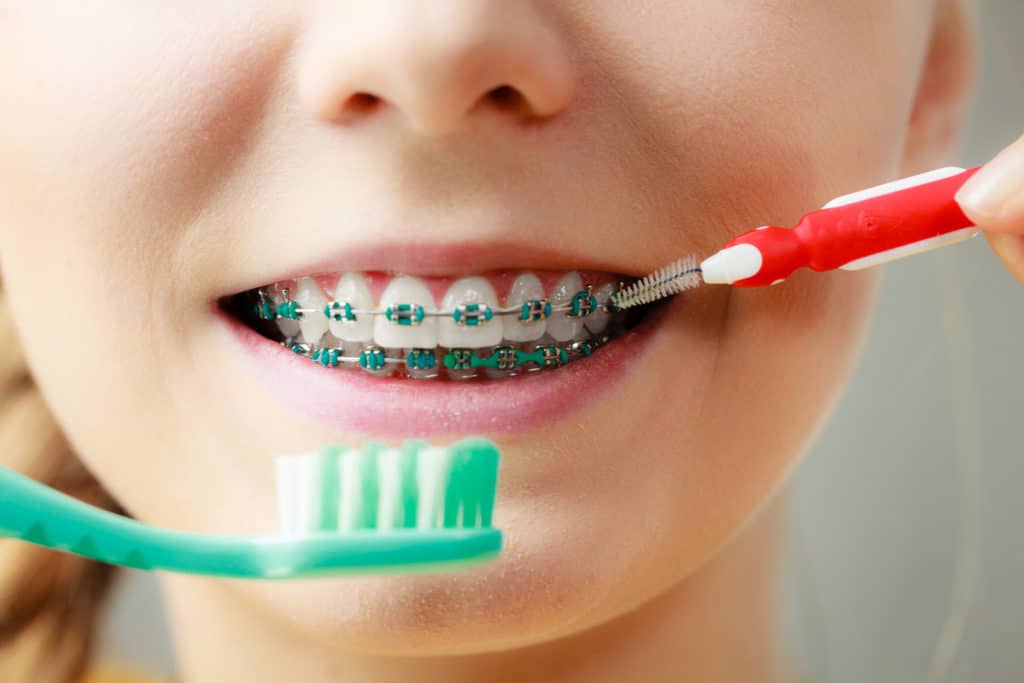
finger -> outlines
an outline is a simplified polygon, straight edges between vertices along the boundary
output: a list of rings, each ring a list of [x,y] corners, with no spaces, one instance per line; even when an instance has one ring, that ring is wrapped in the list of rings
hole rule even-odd
[[[1024,235],[1024,135],[993,159],[964,184],[955,197],[967,216],[986,231],[1019,233]]]
[[[1024,235],[992,232],[985,232],[984,234],[990,245],[1005,266],[1017,280],[1024,284]]]

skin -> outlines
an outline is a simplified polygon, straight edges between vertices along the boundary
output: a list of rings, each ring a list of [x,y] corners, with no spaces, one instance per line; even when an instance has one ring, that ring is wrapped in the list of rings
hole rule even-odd
[[[1024,283],[1024,135],[1005,149],[963,186],[957,196],[960,205],[971,219],[984,228],[987,240],[1010,273],[1019,281]]]
[[[132,514],[147,523],[213,533],[258,533],[273,527],[272,455],[365,438],[317,426],[273,398],[219,333],[209,302],[333,250],[385,241],[474,242],[505,235],[545,241],[574,264],[637,276],[663,264],[666,254],[710,253],[737,231],[769,222],[785,226],[832,196],[942,164],[956,138],[972,61],[968,21],[953,0],[795,2],[543,2],[461,1],[139,3],[111,0],[74,4],[14,2],[0,14],[1,99],[0,158],[0,270],[31,366],[58,419],[86,463]],[[494,563],[463,573],[268,584],[160,576],[172,619],[182,681],[619,681],[643,671],[643,680],[774,681],[792,677],[778,650],[774,597],[786,478],[837,399],[861,343],[877,273],[797,274],[781,286],[754,292],[707,287],[675,302],[644,360],[618,390],[562,422],[497,439],[505,451],[495,523],[506,531],[507,551]],[[486,95],[503,84],[517,93],[511,98]]]

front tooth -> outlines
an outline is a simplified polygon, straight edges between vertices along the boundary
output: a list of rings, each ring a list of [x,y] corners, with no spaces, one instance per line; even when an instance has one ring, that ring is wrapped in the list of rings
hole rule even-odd
[[[334,336],[346,342],[367,342],[373,340],[373,316],[368,314],[356,314],[356,321],[345,321],[343,310],[331,310],[332,316],[329,322],[329,328]],[[341,307],[347,301],[352,309],[369,310],[373,308],[373,300],[368,286],[363,276],[358,273],[345,273],[338,280],[335,291],[335,300]]]
[[[435,311],[435,303],[427,286],[418,278],[407,276],[401,276],[393,278],[381,296],[379,307],[382,311],[390,307],[409,306],[412,310],[408,312],[414,316],[413,324],[399,324],[398,320],[408,315],[395,307],[392,321],[382,314],[375,316],[373,334],[375,344],[385,348],[432,348],[437,346],[438,338],[436,318],[432,316],[424,316],[416,322],[418,306],[425,312]]]
[[[306,342],[313,344],[317,344],[328,329],[328,322],[323,313],[323,309],[327,302],[320,287],[312,278],[302,277],[297,280],[294,298],[298,303],[300,308],[312,309],[312,312],[303,313],[299,321],[303,337]]]
[[[612,283],[607,283],[599,288],[593,293],[598,305],[591,314],[584,319],[584,325],[592,334],[598,334],[604,331],[609,319],[609,313],[602,306],[607,303],[612,294],[616,291],[617,287]]]
[[[582,318],[573,317],[569,316],[567,311],[553,313],[547,321],[546,332],[557,341],[569,341],[577,336],[583,325]],[[557,283],[550,297],[553,306],[565,305],[570,303],[575,295],[583,289],[582,278],[576,271],[565,274]]]
[[[519,307],[528,301],[544,299],[543,287],[538,277],[531,273],[523,273],[516,278],[511,287],[506,300],[506,307]],[[542,320],[531,322],[522,322],[517,314],[507,317],[503,324],[503,332],[505,339],[514,342],[533,341],[544,335],[546,328],[546,322]]]
[[[450,348],[466,347],[477,348],[499,344],[502,338],[503,323],[500,316],[492,314],[497,307],[497,297],[490,283],[484,277],[468,277],[457,280],[449,287],[442,301],[441,311],[455,311],[460,304],[467,304],[478,309],[459,314],[464,324],[457,323],[454,315],[441,318],[438,324],[438,345]]]

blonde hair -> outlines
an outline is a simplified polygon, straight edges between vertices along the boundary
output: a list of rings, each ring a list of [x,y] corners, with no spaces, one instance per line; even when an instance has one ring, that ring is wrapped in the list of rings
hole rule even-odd
[[[114,567],[12,540],[0,540],[0,681],[7,683],[72,683],[81,679],[92,655],[99,617],[116,573]],[[112,511],[123,512],[112,498],[81,464],[62,432],[29,373],[0,282],[0,464],[16,469],[85,502]]]

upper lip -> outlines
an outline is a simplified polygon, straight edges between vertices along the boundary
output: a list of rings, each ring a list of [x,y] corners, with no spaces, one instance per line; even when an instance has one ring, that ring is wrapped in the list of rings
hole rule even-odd
[[[382,271],[422,276],[459,276],[485,273],[496,269],[601,271],[626,276],[640,276],[648,272],[627,265],[613,254],[606,258],[595,257],[586,250],[557,249],[531,242],[508,239],[473,242],[379,242],[346,247],[329,254],[298,265],[283,266],[277,264],[279,270],[267,272],[234,291],[246,291],[274,283],[327,273]]]

